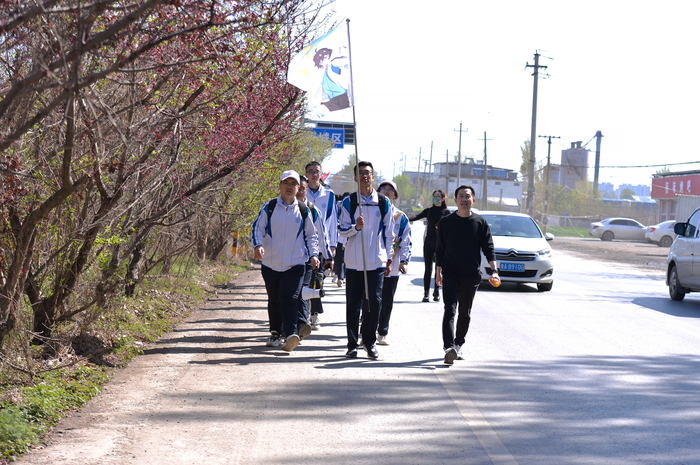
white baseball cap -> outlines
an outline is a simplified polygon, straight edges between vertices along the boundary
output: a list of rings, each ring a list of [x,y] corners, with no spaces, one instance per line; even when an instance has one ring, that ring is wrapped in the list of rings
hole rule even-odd
[[[386,184],[390,185],[393,189],[397,199],[399,196],[398,190],[396,184],[392,181],[388,181],[388,180],[380,183],[379,188],[381,189],[382,186]]]
[[[297,184],[300,184],[300,177],[298,173],[296,171],[292,170],[286,170],[288,171],[284,171],[280,178],[280,182],[284,181],[286,179],[291,178],[295,180],[296,180]]]

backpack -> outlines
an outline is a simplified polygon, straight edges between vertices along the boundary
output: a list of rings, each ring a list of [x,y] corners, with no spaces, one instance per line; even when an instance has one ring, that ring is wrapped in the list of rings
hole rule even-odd
[[[378,206],[380,208],[382,223],[387,212],[386,209],[386,198],[384,194],[377,192],[378,196]],[[350,199],[351,207],[350,215],[353,220],[355,213],[358,206],[357,196],[357,192],[353,192],[349,194]]]
[[[277,203],[277,197],[269,201],[267,205],[268,221],[267,232],[270,237],[272,236],[271,231],[271,217],[274,211],[275,207]],[[300,232],[304,232],[304,227],[305,221],[308,216],[309,209],[305,203],[297,199],[297,203],[299,207],[302,216],[302,220],[300,226]]]

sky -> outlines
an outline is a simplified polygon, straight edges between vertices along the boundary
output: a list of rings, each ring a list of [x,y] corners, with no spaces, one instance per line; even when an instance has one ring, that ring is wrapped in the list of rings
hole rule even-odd
[[[553,1],[455,1],[409,2],[394,0],[336,0],[324,8],[341,24],[349,19],[359,159],[372,161],[376,172],[389,179],[405,170],[415,171],[432,152],[432,162],[444,162],[448,152],[451,162],[459,150],[460,122],[462,127],[461,154],[482,161],[485,132],[488,165],[520,171],[521,148],[531,135],[533,96],[533,66],[535,53],[540,52],[541,75],[538,84],[536,135],[561,137],[551,141],[551,163],[561,162],[561,151],[579,140],[591,150],[589,176],[592,182],[596,131],[602,131],[599,181],[615,184],[651,184],[651,175],[665,165],[672,171],[700,169],[697,135],[699,125],[700,28],[697,24],[700,1],[599,1],[573,2]],[[356,148],[337,149],[324,164],[324,171],[338,171]],[[547,158],[547,139],[537,137],[535,152],[538,169]],[[333,112],[326,120],[352,122],[352,109]]]

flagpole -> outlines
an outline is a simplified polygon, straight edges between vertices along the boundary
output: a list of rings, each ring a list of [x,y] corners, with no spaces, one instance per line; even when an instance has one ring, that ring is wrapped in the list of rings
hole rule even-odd
[[[354,135],[355,159],[355,175],[357,182],[357,199],[360,217],[362,215],[362,209],[360,187],[359,163],[357,139],[357,133],[355,109],[354,95],[353,72],[350,33],[349,24],[351,19],[346,19],[348,42],[348,53],[350,76],[350,100],[352,108]],[[363,268],[364,285],[365,295],[365,303],[369,309],[369,297],[366,258],[364,238],[364,226],[360,231]]]

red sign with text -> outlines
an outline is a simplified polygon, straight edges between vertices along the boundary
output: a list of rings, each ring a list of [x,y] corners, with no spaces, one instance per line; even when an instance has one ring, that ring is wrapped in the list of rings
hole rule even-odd
[[[689,195],[700,195],[700,173],[693,175],[669,176],[666,177],[652,178],[652,182],[651,197],[655,199],[660,199],[675,198],[678,194]]]

